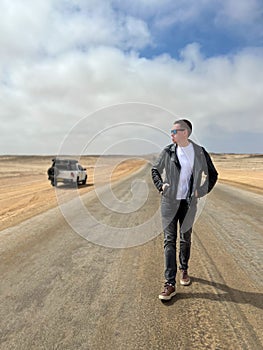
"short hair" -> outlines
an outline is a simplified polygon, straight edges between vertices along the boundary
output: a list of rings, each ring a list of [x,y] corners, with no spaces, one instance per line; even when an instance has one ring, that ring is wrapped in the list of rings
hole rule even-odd
[[[192,124],[189,120],[185,119],[181,119],[177,120],[173,123],[176,124],[180,124],[183,128],[187,129],[188,133],[188,136],[190,136],[192,132]]]

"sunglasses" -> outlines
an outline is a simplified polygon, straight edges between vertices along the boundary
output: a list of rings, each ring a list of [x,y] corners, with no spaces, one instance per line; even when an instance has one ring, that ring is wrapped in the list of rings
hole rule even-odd
[[[173,135],[177,134],[178,131],[183,131],[186,129],[173,129],[172,131],[171,129],[171,134],[175,134]]]

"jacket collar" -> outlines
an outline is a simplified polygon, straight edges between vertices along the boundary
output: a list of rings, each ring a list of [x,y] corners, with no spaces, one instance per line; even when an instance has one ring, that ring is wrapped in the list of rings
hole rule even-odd
[[[189,138],[189,142],[192,143],[193,146],[196,153],[201,153],[202,151],[202,147],[197,144],[190,139]],[[176,152],[178,145],[173,143],[168,146],[168,147],[171,153],[172,152]]]

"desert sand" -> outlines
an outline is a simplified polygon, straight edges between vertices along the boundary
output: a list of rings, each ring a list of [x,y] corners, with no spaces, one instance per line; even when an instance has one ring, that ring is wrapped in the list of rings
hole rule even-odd
[[[0,156],[0,174],[1,188],[0,201],[1,205],[0,214],[0,230],[17,224],[27,219],[56,206],[57,202],[56,193],[50,184],[47,177],[47,170],[51,163],[52,156]],[[248,189],[257,193],[263,194],[263,155],[229,154],[213,154],[212,157],[219,174],[219,181]],[[139,169],[146,161],[140,158],[114,157],[107,157],[102,161],[98,162],[99,156],[85,156],[80,159],[81,164],[87,168],[88,176],[88,181],[86,186],[79,186],[80,195],[85,193],[93,189],[95,184],[101,184],[109,180],[108,173],[111,172],[110,181],[113,182]],[[117,163],[117,165],[112,172],[112,162]],[[96,178],[94,178],[94,170],[96,166]]]
[[[216,154],[212,156],[216,167],[219,173],[219,181],[223,183],[227,183],[242,188],[261,194],[263,193],[263,155],[259,154]]]
[[[0,201],[1,205],[0,214],[0,230],[17,224],[27,219],[56,206],[57,206],[56,190],[51,186],[47,176],[47,170],[51,165],[52,156],[2,156],[0,159],[0,174],[1,188]],[[86,186],[79,186],[79,191],[80,195],[85,193],[94,189],[94,184],[99,185],[109,181],[114,182],[123,177],[139,169],[145,163],[144,159],[139,159],[119,156],[120,157],[106,157],[102,160],[97,156],[83,156],[80,160],[81,165],[87,169],[88,179]],[[116,164],[113,169],[111,164]],[[96,166],[96,172],[93,171]],[[58,185],[63,187],[63,184]]]

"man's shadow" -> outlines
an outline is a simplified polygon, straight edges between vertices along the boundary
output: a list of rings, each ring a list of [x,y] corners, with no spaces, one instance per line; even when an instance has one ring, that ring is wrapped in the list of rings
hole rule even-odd
[[[218,294],[205,292],[203,293],[176,293],[176,296],[169,301],[163,303],[168,306],[173,304],[177,301],[181,299],[191,299],[195,298],[200,299],[206,299],[214,301],[224,301],[233,302],[239,304],[249,304],[256,307],[256,308],[263,309],[263,293],[259,293],[242,291],[230,287],[224,284],[216,282],[206,280],[201,278],[195,277],[191,277],[191,284],[195,283],[199,283],[211,286],[223,292]]]

